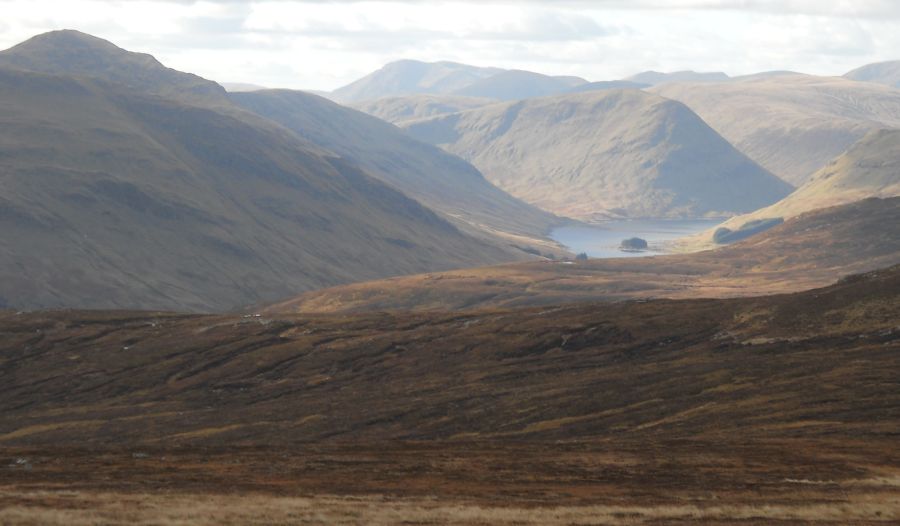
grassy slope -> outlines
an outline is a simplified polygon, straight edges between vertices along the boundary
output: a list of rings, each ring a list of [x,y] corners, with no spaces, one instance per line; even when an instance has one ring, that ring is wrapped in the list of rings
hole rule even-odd
[[[457,313],[314,316],[181,316],[159,313],[97,312],[48,312],[0,315],[0,370],[9,381],[0,386],[0,441],[3,446],[225,445],[283,445],[306,441],[413,439],[569,440],[573,439],[710,440],[733,438],[772,440],[782,438],[880,440],[900,433],[894,409],[900,401],[895,379],[900,359],[897,321],[900,316],[900,266],[844,281],[831,287],[790,295],[724,300],[659,301]]]
[[[731,218],[720,226],[736,230],[749,221],[772,218],[790,218],[814,210],[849,203],[870,197],[885,198],[900,196],[900,130],[878,130],[869,133],[843,154],[816,173],[803,185],[781,201],[756,211]],[[682,240],[679,244],[684,249],[710,248],[715,229],[710,230]]]
[[[389,97],[356,103],[352,107],[396,125],[436,116],[455,113],[495,103],[495,100],[482,98],[457,96],[453,95],[418,94],[414,95]]]
[[[313,95],[291,90],[267,90],[250,93],[231,94],[232,100],[240,106],[281,124],[308,140],[357,163],[368,172],[437,211],[468,232],[488,238],[497,244],[511,241],[520,245],[551,245],[545,234],[562,220],[514,198],[491,184],[470,164],[433,146],[418,142],[388,123]]]
[[[712,251],[634,259],[600,259],[567,263],[546,261],[435,273],[355,284],[312,292],[272,306],[269,311],[318,312],[336,312],[403,309],[467,309],[503,306],[542,305],[571,302],[662,297],[677,298],[726,297],[797,291],[827,284],[843,275],[900,263],[900,240],[896,227],[900,217],[900,198],[885,200],[870,200],[807,214],[737,244]]]
[[[723,140],[684,105],[636,90],[612,90],[541,98],[490,106],[416,122],[406,127],[412,136],[441,146],[475,164],[489,180],[516,197],[558,214],[584,220],[618,214],[635,217],[692,216],[750,211],[773,202],[787,194],[790,187],[749,160]]]
[[[727,83],[707,84],[670,84],[652,89],[659,95],[685,103],[726,139],[760,165],[796,186],[803,184],[813,174],[873,129],[900,126],[900,90],[838,78],[829,78],[795,74],[778,74]]]
[[[350,163],[330,157],[283,128],[245,112],[142,96],[118,87],[97,82],[0,69],[0,147],[4,193],[0,201],[0,220],[3,224],[0,240],[0,296],[5,304],[20,307],[76,306],[187,309],[227,309],[329,284],[510,258],[509,253],[466,236],[424,207],[370,177]]]

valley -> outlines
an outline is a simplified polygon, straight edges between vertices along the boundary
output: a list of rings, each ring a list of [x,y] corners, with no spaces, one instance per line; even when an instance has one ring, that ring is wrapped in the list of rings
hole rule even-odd
[[[38,0],[5,5],[0,50],[0,524],[14,526],[315,524],[320,525],[866,525],[900,524],[900,62],[889,60],[898,11],[883,3],[709,3],[459,2],[80,2],[64,7]],[[70,29],[72,19],[101,36]]]
[[[900,263],[900,241],[895,230],[900,217],[900,197],[885,200],[873,199],[806,214],[736,244],[699,252],[640,258],[591,259],[584,261],[544,261],[476,268],[441,273],[433,273],[360,283],[310,292],[266,307],[271,312],[348,312],[394,310],[463,310],[494,307],[565,304],[573,302],[614,301],[654,298],[698,298],[746,296],[800,291],[829,284],[846,275]]]
[[[594,224],[559,227],[551,231],[550,237],[576,254],[583,253],[593,258],[640,257],[663,254],[670,250],[673,241],[714,228],[722,221],[718,219],[664,220],[659,221],[647,220],[609,221]],[[649,245],[647,249],[630,251],[622,249],[622,241],[635,237],[647,241]]]

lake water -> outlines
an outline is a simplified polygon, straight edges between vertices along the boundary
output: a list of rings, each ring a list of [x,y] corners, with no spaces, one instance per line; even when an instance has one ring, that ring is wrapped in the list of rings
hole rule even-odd
[[[665,244],[670,241],[709,229],[722,222],[722,219],[694,219],[690,220],[619,220],[587,225],[569,226],[557,228],[550,233],[551,237],[575,253],[583,252],[593,258],[638,257],[656,255],[665,253]],[[620,251],[619,246],[623,240],[633,237],[642,238],[648,242],[648,250],[637,252]]]

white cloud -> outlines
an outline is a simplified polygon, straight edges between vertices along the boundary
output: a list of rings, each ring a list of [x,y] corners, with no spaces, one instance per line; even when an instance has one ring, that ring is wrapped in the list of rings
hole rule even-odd
[[[772,69],[791,69],[820,74],[839,74],[870,61],[893,59],[900,40],[900,2],[884,0],[706,0],[482,1],[362,1],[314,0],[204,1],[151,0],[131,1],[70,0],[66,2],[0,0],[0,47],[8,47],[35,34],[54,29],[74,28],[106,38],[128,49],[152,53],[168,65],[222,81],[243,81],[273,86],[331,89],[396,59],[447,60],[583,76],[592,80],[617,78],[648,69],[723,70],[733,75]]]

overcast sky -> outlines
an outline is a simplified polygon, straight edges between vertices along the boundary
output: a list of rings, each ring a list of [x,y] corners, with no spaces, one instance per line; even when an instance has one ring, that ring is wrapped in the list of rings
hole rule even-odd
[[[579,75],[590,80],[617,79],[646,69],[716,71],[736,75],[768,70],[791,70],[834,76],[866,63],[900,58],[900,0],[626,0],[498,1],[228,1],[194,1],[0,0],[0,48],[7,48],[31,36],[54,29],[76,29],[105,38],[127,49],[151,53],[168,66],[220,81],[247,82],[276,87],[332,90],[396,59],[449,60],[478,65],[525,69],[551,74]]]

